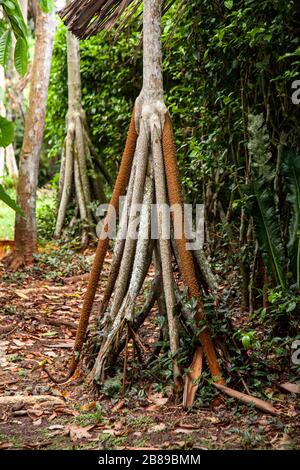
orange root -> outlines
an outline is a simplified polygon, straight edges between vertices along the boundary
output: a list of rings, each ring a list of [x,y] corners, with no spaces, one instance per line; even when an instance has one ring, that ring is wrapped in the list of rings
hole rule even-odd
[[[183,199],[181,187],[179,171],[176,158],[176,151],[173,132],[172,122],[169,114],[166,114],[162,140],[163,151],[169,201],[171,206],[176,205],[180,205],[183,209]],[[186,239],[184,235],[184,221],[182,220],[183,225],[182,230],[183,237],[176,240],[179,256],[181,262],[183,278],[189,290],[190,295],[198,300],[196,318],[198,322],[205,320],[204,310],[199,287],[197,281],[192,253],[186,249]],[[209,331],[206,329],[200,333],[199,338],[203,348],[210,371],[215,381],[220,383],[224,383],[214,347]]]
[[[99,239],[92,268],[90,274],[87,288],[84,299],[76,335],[74,348],[70,366],[70,370],[68,376],[63,380],[58,383],[62,383],[68,380],[74,373],[76,369],[84,342],[90,316],[105,257],[109,246],[109,238],[106,236],[109,226],[113,219],[115,211],[117,211],[119,206],[119,198],[125,193],[130,175],[136,146],[137,136],[135,125],[135,114],[133,110],[126,142],[119,171],[115,185],[110,203],[110,207],[106,216],[101,235]],[[45,369],[44,370],[53,381],[57,382]]]

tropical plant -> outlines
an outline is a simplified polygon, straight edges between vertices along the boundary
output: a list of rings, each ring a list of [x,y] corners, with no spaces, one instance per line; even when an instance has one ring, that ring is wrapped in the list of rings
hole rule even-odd
[[[270,275],[272,275],[276,283],[284,290],[290,285],[295,284],[299,289],[300,275],[300,160],[300,156],[290,151],[286,151],[283,156],[281,169],[287,204],[287,208],[282,216],[278,211],[276,201],[276,192],[274,192],[274,179],[266,176],[267,172],[256,179],[248,188],[248,194],[250,194],[248,201],[248,209],[254,220],[255,230],[260,250],[262,251],[264,261]],[[280,228],[285,225],[289,228],[286,237]]]
[[[3,0],[1,3],[1,7],[3,16],[0,20],[0,65],[5,69],[8,65],[11,54],[12,45],[13,43],[12,38],[13,34],[16,40],[14,51],[14,64],[16,69],[20,76],[24,76],[27,70],[28,60],[28,44],[27,37],[28,33],[26,25],[22,15],[18,0]],[[7,147],[12,143],[14,136],[14,126],[12,122],[3,116],[0,116],[0,147]],[[20,213],[22,212],[21,210],[5,191],[2,185],[0,183],[0,199],[6,204],[14,210]]]

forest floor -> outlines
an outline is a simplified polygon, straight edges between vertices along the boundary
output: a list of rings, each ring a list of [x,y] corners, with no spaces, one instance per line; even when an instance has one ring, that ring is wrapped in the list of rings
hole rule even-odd
[[[86,277],[73,278],[73,283],[67,278],[88,271],[91,260],[91,253],[84,255],[64,254],[64,259],[56,257],[55,250],[47,254],[40,254],[34,268],[15,273],[7,273],[0,264],[0,346],[0,449],[201,449],[294,449],[300,447],[300,422],[295,419],[299,410],[297,396],[273,390],[273,403],[280,413],[277,417],[268,415],[220,396],[205,403],[200,402],[189,412],[183,410],[180,403],[175,403],[170,392],[170,387],[158,384],[160,379],[140,378],[136,384],[128,383],[124,396],[119,385],[111,381],[106,386],[101,394],[97,396],[85,380],[87,373],[86,367],[81,363],[78,372],[72,380],[62,385],[53,384],[47,376],[37,365],[47,359],[49,368],[60,378],[66,374],[86,285]],[[155,340],[156,328],[150,317],[141,338],[147,347]],[[94,313],[97,311],[110,261],[108,254],[96,300]],[[24,397],[33,396],[34,400],[45,394],[45,401],[28,403]],[[3,404],[1,400],[16,396],[14,403]]]

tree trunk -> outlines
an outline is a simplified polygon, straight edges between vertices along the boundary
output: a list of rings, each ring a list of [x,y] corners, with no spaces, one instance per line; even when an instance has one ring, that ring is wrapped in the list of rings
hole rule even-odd
[[[101,203],[105,203],[105,196],[101,179],[97,178],[89,177],[89,169],[94,170],[94,163],[95,159],[99,159],[93,146],[90,138],[85,114],[82,104],[80,67],[80,52],[78,39],[69,31],[67,31],[67,53],[68,75],[68,109],[66,121],[67,132],[61,161],[59,199],[56,227],[54,236],[57,238],[61,236],[65,223],[65,219],[67,210],[72,194],[75,195],[79,216],[83,223],[82,241],[82,245],[86,245],[89,239],[89,235],[93,236],[95,231],[93,225],[93,218],[91,210],[91,204],[92,198],[97,199]],[[103,174],[107,180],[107,177],[105,170]],[[99,162],[101,167],[103,162]]]
[[[36,195],[38,179],[39,160],[43,137],[47,97],[51,63],[52,51],[55,29],[55,12],[45,13],[37,6],[36,38],[35,49],[31,78],[29,102],[29,106],[25,121],[25,127],[23,143],[20,159],[19,170],[19,179],[17,189],[17,202],[23,211],[25,216],[17,215],[15,225],[15,247],[14,251],[8,258],[9,263],[13,269],[17,269],[23,264],[30,264],[33,260],[33,254],[37,248],[36,207]]]

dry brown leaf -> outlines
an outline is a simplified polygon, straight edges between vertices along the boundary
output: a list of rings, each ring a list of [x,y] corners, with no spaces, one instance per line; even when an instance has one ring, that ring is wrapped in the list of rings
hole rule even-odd
[[[167,397],[163,397],[161,393],[156,393],[158,394],[152,394],[147,396],[148,400],[159,407],[165,405],[168,401],[169,398]]]
[[[70,438],[72,442],[83,439],[88,439],[92,437],[89,431],[95,427],[94,425],[91,425],[83,427],[74,425],[70,425],[68,429],[69,429]]]
[[[116,412],[120,410],[124,407],[125,403],[125,401],[124,400],[120,400],[112,409],[112,412]]]
[[[73,410],[68,408],[57,406],[59,407],[55,407],[55,411],[56,413],[60,413],[74,416],[78,416],[79,415],[79,411]]]
[[[201,427],[200,423],[199,425],[195,425],[193,424],[180,422],[179,424],[179,428],[181,428],[193,430],[201,428]]]
[[[166,425],[164,423],[160,423],[160,424],[155,425],[150,428],[149,427],[149,432],[160,432],[165,430],[166,429]]]
[[[29,416],[33,418],[34,417],[41,417],[44,413],[44,411],[40,409],[31,408],[27,410]]]
[[[13,447],[13,444],[8,442],[2,442],[4,443],[0,443],[0,450],[4,450],[9,449]]]
[[[39,418],[39,419],[32,421],[32,424],[35,426],[40,426],[42,423],[42,418]]]
[[[178,434],[190,434],[196,431],[195,430],[195,429],[186,428],[180,427],[176,428],[173,432],[173,433]]]
[[[57,425],[52,425],[47,428],[50,430],[64,430],[65,428],[65,426],[63,425],[55,424]]]
[[[215,424],[220,423],[220,419],[214,416],[208,416],[206,419],[211,422]]]
[[[299,394],[300,392],[300,386],[297,384],[288,382],[286,383],[280,384],[276,384],[279,389],[285,392],[290,393]]]
[[[96,408],[96,401],[92,401],[92,402],[82,405],[80,408],[81,411],[90,411]]]
[[[30,300],[30,298],[23,292],[25,291],[19,290],[15,290],[15,294],[19,297],[26,300]]]

